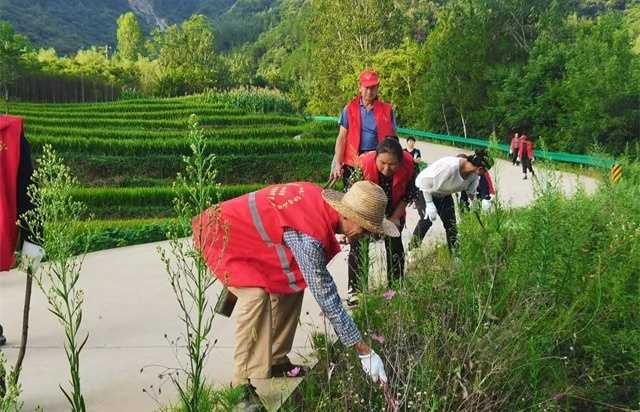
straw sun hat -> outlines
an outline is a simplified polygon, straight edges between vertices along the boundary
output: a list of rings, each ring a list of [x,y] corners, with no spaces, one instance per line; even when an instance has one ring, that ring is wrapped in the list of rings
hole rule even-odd
[[[385,210],[387,202],[387,196],[381,187],[369,181],[358,181],[352,185],[350,189],[345,193],[327,189],[323,190],[322,195],[325,200],[342,215],[353,221],[366,230],[373,233],[386,235],[393,237],[399,237],[400,233],[395,224],[385,218]]]

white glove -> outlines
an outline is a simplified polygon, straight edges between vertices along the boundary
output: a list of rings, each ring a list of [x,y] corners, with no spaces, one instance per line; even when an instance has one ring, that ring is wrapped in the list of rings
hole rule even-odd
[[[427,202],[426,205],[426,214],[432,222],[436,222],[438,215],[437,210],[435,204],[432,202]]]
[[[535,160],[535,158],[532,157],[531,160],[532,164]]]
[[[22,246],[21,257],[23,261],[23,265],[26,269],[30,269],[31,273],[35,273],[38,269],[40,265],[41,261],[45,254],[45,252],[43,248],[28,241],[24,241]]]
[[[359,355],[364,372],[376,383],[379,379],[382,383],[387,383],[387,378],[383,363],[380,357],[371,349],[370,353],[365,355]]]
[[[492,200],[490,199],[482,199],[481,203],[483,212],[484,211],[488,211],[491,209],[492,205]]]
[[[509,154],[512,155],[513,154],[513,150],[509,150]]]

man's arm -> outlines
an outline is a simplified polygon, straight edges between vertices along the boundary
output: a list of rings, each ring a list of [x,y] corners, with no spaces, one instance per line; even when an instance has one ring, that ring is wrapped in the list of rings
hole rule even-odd
[[[336,141],[335,148],[334,163],[334,167],[332,171],[331,178],[334,179],[341,177],[342,173],[342,160],[346,145],[347,129],[341,125]]]
[[[355,323],[343,306],[334,281],[326,267],[326,261],[321,243],[317,240],[307,235],[288,228],[284,234],[284,242],[291,251],[312,294],[318,303],[325,317],[329,319],[341,342],[347,347],[354,346],[359,353],[366,354],[369,350],[368,346],[363,342],[361,335]]]

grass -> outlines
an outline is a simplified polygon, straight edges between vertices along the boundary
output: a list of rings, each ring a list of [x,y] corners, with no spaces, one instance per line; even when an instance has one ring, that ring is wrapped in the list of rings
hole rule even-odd
[[[424,254],[401,285],[391,285],[398,293],[390,300],[384,299],[382,290],[372,291],[354,313],[355,319],[376,350],[384,359],[392,388],[402,402],[404,410],[448,411],[459,410],[487,411],[498,410],[635,410],[640,408],[640,310],[640,177],[640,165],[626,165],[627,174],[623,183],[612,185],[605,181],[594,195],[590,196],[581,191],[568,199],[562,195],[553,179],[540,183],[534,203],[527,209],[506,210],[499,207],[484,216],[484,230],[472,214],[465,215],[460,223],[460,246],[454,260],[441,248]],[[320,351],[321,364],[284,410],[385,410],[383,392],[367,381],[353,352],[336,344]],[[370,339],[373,333],[384,338],[384,344]],[[326,379],[329,368],[332,372],[331,380]]]

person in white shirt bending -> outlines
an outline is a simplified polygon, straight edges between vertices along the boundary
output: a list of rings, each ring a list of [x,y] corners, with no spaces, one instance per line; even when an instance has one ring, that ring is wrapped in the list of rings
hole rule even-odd
[[[455,248],[457,241],[457,233],[455,209],[452,194],[465,191],[470,200],[474,199],[480,176],[492,167],[494,161],[487,153],[485,149],[481,149],[470,155],[465,155],[445,157],[438,160],[419,173],[415,182],[417,189],[422,191],[426,204],[426,216],[418,222],[413,234],[412,247],[420,245],[424,237],[439,215],[442,220],[446,233],[448,247],[450,251]]]

